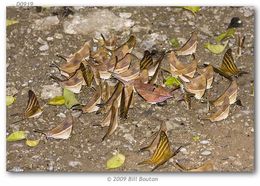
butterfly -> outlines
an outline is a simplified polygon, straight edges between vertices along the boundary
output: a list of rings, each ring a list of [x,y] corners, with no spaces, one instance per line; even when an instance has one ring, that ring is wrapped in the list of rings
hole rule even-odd
[[[29,97],[26,109],[24,113],[24,116],[27,118],[31,118],[39,116],[44,111],[41,108],[39,103],[35,94],[32,90],[29,90],[28,93],[28,97]]]
[[[29,97],[26,108],[23,114],[23,119],[13,122],[16,123],[22,121],[27,118],[32,118],[37,117],[41,115],[43,111],[39,103],[35,94],[32,90],[29,90],[28,93],[28,99]],[[17,115],[17,114],[13,114],[13,115]],[[19,112],[18,114],[19,115]]]
[[[178,149],[173,152],[171,151],[169,141],[167,136],[165,132],[164,131],[160,131],[160,137],[159,142],[156,149],[153,154],[151,158],[142,162],[138,163],[138,165],[147,164],[151,164],[156,166],[151,170],[153,171],[161,165],[162,165],[167,162],[167,161],[178,153],[182,147],[182,146],[178,148]]]
[[[47,138],[62,139],[68,139],[70,136],[72,130],[73,122],[73,117],[70,115],[68,115],[63,122],[54,128],[48,131],[35,130],[35,132],[41,133],[45,135]]]
[[[179,55],[189,55],[195,53],[196,51],[197,46],[198,42],[197,32],[193,32],[191,36],[187,41],[180,49],[176,50],[176,54]]]
[[[230,101],[228,97],[225,97],[221,105],[217,107],[216,106],[216,110],[215,112],[210,114],[211,115],[204,117],[206,118],[200,118],[203,120],[210,120],[212,122],[220,121],[226,119],[228,117],[229,113],[230,105]]]
[[[217,99],[210,101],[211,104],[215,106],[219,106],[222,105],[226,97],[230,98],[229,99],[229,104],[232,104],[236,102],[237,101],[238,87],[237,83],[234,79],[230,84],[229,86]]]
[[[232,50],[229,48],[224,55],[221,66],[218,69],[214,68],[215,71],[220,74],[229,79],[232,79],[231,76],[238,77],[242,75],[242,74],[246,74],[249,72],[242,71],[239,69],[238,68],[234,62],[234,59],[232,54]]]

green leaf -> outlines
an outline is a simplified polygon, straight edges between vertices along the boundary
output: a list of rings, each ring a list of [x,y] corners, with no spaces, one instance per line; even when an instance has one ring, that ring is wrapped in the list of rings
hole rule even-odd
[[[170,41],[171,46],[174,48],[179,48],[180,46],[180,44],[177,38],[172,38]]]
[[[219,43],[223,40],[227,38],[234,37],[235,31],[236,31],[235,28],[231,28],[229,29],[225,32],[221,34],[215,38],[216,42]]]
[[[195,143],[196,142],[200,141],[200,136],[193,136],[192,139]]]
[[[185,6],[181,8],[191,11],[194,15],[198,12],[200,11],[201,7],[199,6]]]
[[[172,76],[168,76],[170,77],[167,77],[165,83],[164,84],[169,87],[171,87],[175,85],[176,86],[180,86],[181,84],[181,82],[176,78]]]
[[[6,96],[6,106],[11,106],[9,105],[13,104],[16,99],[15,97],[11,96]]]
[[[120,167],[124,164],[125,160],[125,156],[122,154],[118,153],[112,157],[107,161],[106,166],[107,169],[111,169]]]
[[[50,99],[48,102],[49,105],[64,105],[65,103],[65,101],[64,96],[57,96],[55,97]]]
[[[227,45],[228,41],[223,45],[221,44],[212,44],[208,42],[209,43],[205,43],[204,47],[208,49],[210,51],[215,54],[219,54],[222,53]]]
[[[69,90],[65,88],[64,87],[63,96],[65,100],[65,106],[69,109],[73,106],[79,104],[79,103],[76,98],[74,93]]]
[[[6,21],[6,25],[7,27],[12,25],[15,24],[19,23],[19,21],[10,19],[7,19]]]
[[[28,140],[27,138],[26,143],[26,145],[30,147],[34,147],[38,145],[40,141],[41,140]]]
[[[17,131],[11,134],[7,137],[7,141],[9,141],[9,142],[22,140],[26,138],[26,135],[25,131]]]

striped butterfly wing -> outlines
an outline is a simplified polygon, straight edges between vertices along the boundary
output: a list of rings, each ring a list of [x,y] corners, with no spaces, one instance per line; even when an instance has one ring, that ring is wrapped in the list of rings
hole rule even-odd
[[[28,95],[29,98],[25,112],[24,111],[24,116],[27,118],[31,118],[36,116],[40,114],[41,114],[42,111],[39,103],[35,94],[32,90],[29,90]]]
[[[144,55],[140,62],[140,66],[141,70],[144,69],[146,69],[153,65],[153,61],[152,56],[150,52],[146,50],[144,53]]]
[[[156,166],[151,170],[153,171],[161,165],[168,161],[174,154],[171,151],[168,139],[166,133],[164,131],[160,131],[160,137],[159,142],[152,157],[149,159],[142,162],[138,163],[138,165],[145,164],[153,164]]]
[[[223,60],[221,65],[220,70],[230,76],[234,76],[238,75],[240,71],[239,70],[234,62],[234,59],[232,55],[232,50],[229,48],[224,55]]]

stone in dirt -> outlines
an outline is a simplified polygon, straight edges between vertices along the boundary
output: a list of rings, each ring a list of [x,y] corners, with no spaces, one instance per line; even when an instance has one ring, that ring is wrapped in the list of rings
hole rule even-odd
[[[54,84],[50,85],[46,85],[42,86],[43,88],[41,92],[41,98],[44,99],[48,99],[53,98],[57,96],[61,96],[62,94],[62,88],[57,84]]]
[[[57,16],[50,16],[40,19],[35,20],[34,27],[37,30],[47,30],[51,28],[52,26],[57,25],[59,24],[59,20]]]
[[[74,16],[72,20],[66,21],[64,23],[64,32],[68,34],[80,34],[85,35],[97,32],[102,33],[106,33],[110,31],[110,30],[119,31],[123,31],[128,29],[134,25],[134,21],[130,19],[124,18],[117,16],[112,12],[106,9],[102,10],[96,10],[92,12],[90,12],[87,16],[79,15],[80,14],[74,15]]]

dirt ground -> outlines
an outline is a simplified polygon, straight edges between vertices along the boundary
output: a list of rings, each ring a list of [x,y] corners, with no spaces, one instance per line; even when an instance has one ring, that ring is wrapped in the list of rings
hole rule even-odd
[[[238,96],[244,107],[231,105],[229,117],[223,121],[213,123],[198,119],[198,117],[207,114],[206,105],[192,98],[192,110],[187,110],[183,102],[177,102],[175,98],[168,100],[165,106],[151,105],[136,95],[134,108],[130,109],[129,116],[127,120],[120,120],[119,126],[113,135],[101,143],[101,139],[108,129],[96,126],[102,120],[103,115],[92,113],[80,115],[75,121],[71,137],[66,140],[42,140],[38,146],[32,148],[25,145],[24,141],[16,142],[7,142],[6,167],[8,172],[107,172],[106,163],[116,149],[126,156],[125,164],[120,168],[112,170],[122,172],[150,171],[152,166],[140,166],[136,164],[150,157],[147,152],[141,153],[137,152],[139,148],[145,146],[151,140],[150,136],[159,129],[160,120],[166,121],[168,130],[167,134],[171,144],[172,149],[184,144],[189,144],[179,154],[157,169],[156,172],[180,172],[174,164],[175,160],[188,167],[195,167],[201,165],[207,160],[211,160],[214,164],[214,171],[221,172],[252,172],[255,168],[255,150],[254,101],[254,97],[251,93],[252,86],[250,82],[254,80],[254,9],[245,7],[202,7],[195,17],[190,11],[185,11],[181,8],[171,7],[92,7],[71,8],[75,15],[66,15],[61,8],[45,8],[38,13],[35,7],[25,8],[7,7],[7,19],[14,19],[20,22],[7,27],[7,94],[16,93],[16,102],[7,108],[7,120],[6,129],[7,135],[18,130],[30,131],[30,138],[36,138],[40,135],[32,133],[36,129],[49,129],[54,127],[63,120],[63,113],[69,112],[65,106],[45,106],[43,114],[38,119],[29,119],[13,124],[19,117],[10,116],[15,113],[20,113],[24,111],[27,101],[27,93],[29,89],[34,90],[42,106],[48,100],[41,98],[43,86],[56,84],[49,75],[58,71],[48,66],[53,62],[64,63],[55,55],[60,54],[67,56],[77,51],[94,34],[69,34],[64,32],[64,22],[71,20],[76,15],[88,16],[88,12],[94,12],[104,8],[118,16],[123,12],[131,14],[125,14],[133,25],[129,28],[117,30],[117,34],[122,36],[120,41],[125,41],[130,32],[137,37],[137,44],[134,50],[137,56],[142,56],[144,49],[171,50],[169,42],[171,38],[176,37],[183,42],[188,39],[192,31],[198,30],[199,43],[196,55],[201,64],[208,62],[216,66],[220,64],[224,53],[217,55],[211,53],[203,47],[204,43],[211,41],[217,35],[225,31],[232,17],[239,17],[244,25],[236,31],[246,36],[245,45],[242,57],[236,62],[238,67],[250,73],[238,78],[239,91]],[[38,29],[34,28],[35,20],[56,14],[60,22],[47,29]],[[213,98],[222,93],[230,82],[216,74],[211,93]],[[48,48],[42,49],[39,38],[47,42]],[[229,41],[229,47],[234,48],[236,44],[234,38]],[[88,99],[81,92],[78,96],[81,101]],[[90,89],[84,87],[85,95],[91,95]]]

